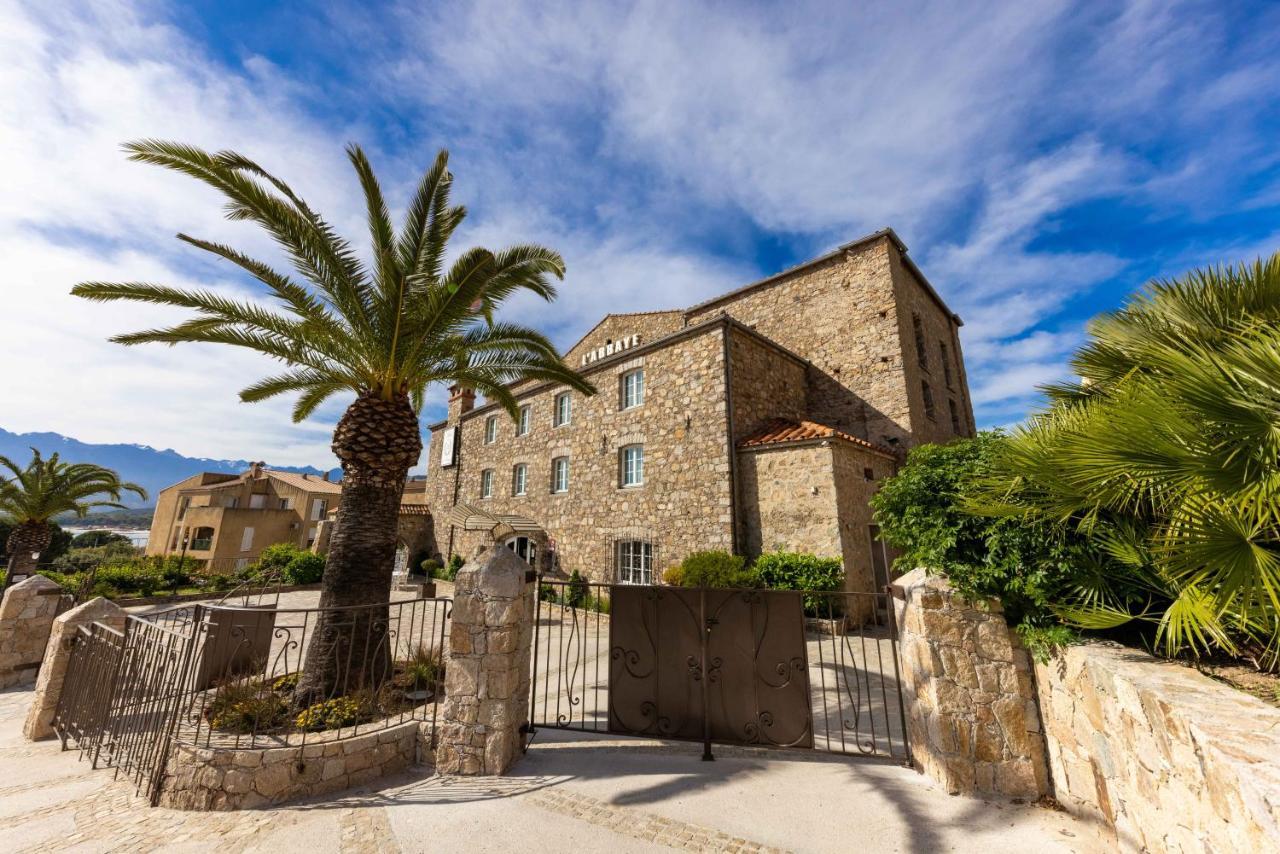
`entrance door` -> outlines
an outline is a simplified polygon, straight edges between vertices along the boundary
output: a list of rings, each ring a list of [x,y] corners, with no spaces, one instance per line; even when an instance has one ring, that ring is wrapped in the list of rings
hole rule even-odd
[[[515,536],[508,539],[505,544],[507,548],[513,551],[520,557],[532,566],[536,566],[536,559],[537,545],[534,540],[526,536]]]

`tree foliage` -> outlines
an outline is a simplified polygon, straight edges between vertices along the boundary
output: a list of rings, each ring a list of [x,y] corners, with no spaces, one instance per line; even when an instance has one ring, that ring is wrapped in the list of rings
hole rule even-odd
[[[466,216],[465,208],[449,203],[452,180],[446,151],[440,151],[418,185],[398,233],[394,227],[380,185],[362,148],[351,144],[346,151],[363,193],[371,243],[372,264],[365,265],[350,244],[288,185],[245,156],[231,151],[212,153],[180,143],[145,139],[125,145],[131,160],[158,165],[193,177],[225,195],[228,219],[253,221],[267,231],[290,259],[297,279],[226,245],[179,233],[179,239],[237,266],[263,285],[276,305],[233,299],[211,290],[188,290],[147,282],[84,282],[71,292],[91,300],[144,302],[192,310],[192,317],[175,326],[117,335],[112,340],[122,344],[203,342],[248,348],[283,362],[286,370],[245,387],[240,398],[248,403],[290,393],[297,395],[292,417],[300,422],[336,392],[372,394],[387,402],[407,393],[415,410],[420,410],[427,386],[439,382],[469,387],[502,404],[514,417],[518,407],[507,383],[527,379],[556,381],[590,394],[595,389],[561,360],[553,344],[535,329],[494,319],[496,308],[519,291],[551,301],[557,292],[551,280],[564,277],[564,262],[554,251],[528,243],[497,251],[471,247],[446,264],[447,242]]]
[[[0,483],[0,514],[19,524],[26,522],[47,522],[57,515],[70,512],[81,518],[95,507],[123,507],[119,502],[125,492],[132,492],[145,499],[147,494],[141,486],[122,481],[115,471],[90,463],[65,463],[56,452],[46,459],[33,447],[31,460],[24,466],[0,454],[0,466],[9,472]]]

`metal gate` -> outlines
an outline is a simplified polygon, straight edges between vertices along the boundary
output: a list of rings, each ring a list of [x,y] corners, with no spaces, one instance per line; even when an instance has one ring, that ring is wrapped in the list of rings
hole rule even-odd
[[[707,756],[712,743],[815,749],[841,754],[910,759],[890,595],[876,593],[701,589],[638,585],[612,585],[541,578],[532,660],[531,726],[702,741]]]

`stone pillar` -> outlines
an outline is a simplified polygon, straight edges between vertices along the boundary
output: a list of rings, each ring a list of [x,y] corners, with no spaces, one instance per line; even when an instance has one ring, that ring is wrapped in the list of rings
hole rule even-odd
[[[124,629],[127,612],[111,601],[98,597],[58,616],[52,625],[35,689],[35,695],[24,725],[24,734],[29,741],[53,737],[55,733],[52,726],[53,717],[62,692],[64,681],[71,655],[71,641],[80,627],[99,622],[119,631]]]
[[[61,594],[60,586],[41,575],[34,575],[8,588],[0,605],[0,688],[33,681],[42,659]]]
[[[459,571],[455,583],[449,655],[446,666],[444,703],[435,764],[440,774],[479,775],[501,775],[521,756],[522,726],[528,722],[530,658],[536,584],[525,582],[530,567],[509,549],[493,547],[476,555]]]
[[[952,591],[946,579],[918,569],[899,578],[894,586],[904,693],[912,752],[917,767],[946,786],[949,792],[1035,799],[1050,792],[1045,744],[1030,657],[1006,623],[999,603],[970,603]]]

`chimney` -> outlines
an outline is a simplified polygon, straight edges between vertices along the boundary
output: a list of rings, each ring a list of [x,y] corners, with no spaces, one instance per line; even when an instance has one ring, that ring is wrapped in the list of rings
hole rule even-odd
[[[264,462],[258,461],[251,464],[250,474],[251,478],[256,479],[260,478],[262,475],[262,470],[265,464]]]
[[[476,395],[473,389],[463,387],[455,385],[450,388],[451,393],[448,404],[448,420],[451,424],[473,409]]]
[[[322,479],[324,482],[328,482],[330,478],[330,472],[327,470],[322,473]]]

